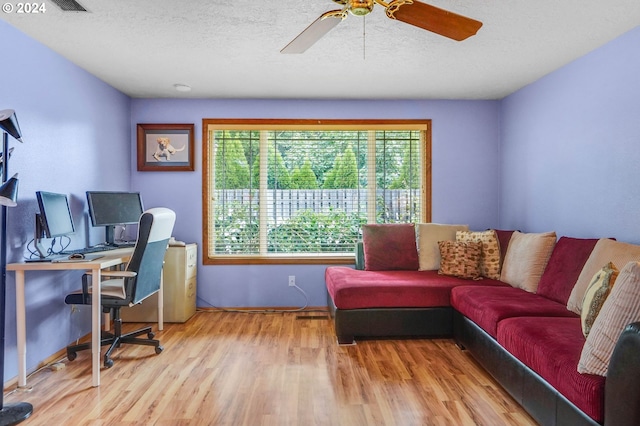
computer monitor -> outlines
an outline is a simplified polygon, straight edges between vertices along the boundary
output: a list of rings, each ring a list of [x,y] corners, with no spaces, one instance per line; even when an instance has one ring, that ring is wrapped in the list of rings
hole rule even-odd
[[[117,245],[115,241],[115,226],[120,225],[133,224],[137,224],[143,212],[143,204],[140,194],[136,192],[93,191],[86,192],[91,222],[94,227],[103,226],[106,228],[105,235],[107,245]]]
[[[74,233],[75,229],[67,196],[63,194],[42,191],[38,191],[36,194],[40,212],[36,214],[35,235],[34,241],[36,249],[41,258],[45,258],[48,254],[41,244],[43,238],[54,238]]]

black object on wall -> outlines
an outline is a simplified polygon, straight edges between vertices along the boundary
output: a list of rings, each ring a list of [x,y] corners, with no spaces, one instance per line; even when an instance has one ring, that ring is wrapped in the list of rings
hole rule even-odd
[[[21,422],[30,416],[33,411],[33,406],[25,402],[4,405],[4,367],[6,296],[7,230],[7,217],[8,207],[13,207],[17,205],[18,183],[17,174],[8,180],[8,165],[10,154],[8,147],[8,135],[21,142],[21,133],[14,110],[0,110],[0,128],[3,134],[3,149],[0,161],[2,179],[0,189],[1,220],[0,227],[0,323],[0,383],[2,387],[0,391],[0,425],[13,425]]]

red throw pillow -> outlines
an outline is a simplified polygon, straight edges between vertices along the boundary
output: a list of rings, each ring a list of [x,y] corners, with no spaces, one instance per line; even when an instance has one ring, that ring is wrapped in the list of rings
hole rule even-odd
[[[493,229],[496,233],[499,243],[501,256],[500,265],[502,265],[505,256],[507,251],[510,240],[515,230],[503,230]]]
[[[557,241],[538,286],[537,294],[566,305],[572,290],[575,285],[578,278],[598,239],[590,239],[572,238],[564,236]]]
[[[414,224],[371,224],[362,226],[363,238],[363,247],[365,263],[365,270],[373,271],[392,270],[418,270],[419,263],[417,249],[415,228]]]

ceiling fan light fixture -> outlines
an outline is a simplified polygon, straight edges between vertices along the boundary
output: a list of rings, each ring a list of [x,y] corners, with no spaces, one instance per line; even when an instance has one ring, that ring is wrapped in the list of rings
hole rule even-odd
[[[363,16],[368,14],[372,12],[374,5],[374,0],[351,0],[349,6],[349,12],[356,16]]]

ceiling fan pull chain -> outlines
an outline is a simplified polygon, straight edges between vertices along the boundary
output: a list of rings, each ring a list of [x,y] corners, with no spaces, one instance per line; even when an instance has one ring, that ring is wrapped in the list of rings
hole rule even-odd
[[[363,19],[363,60],[366,60],[366,15]]]

